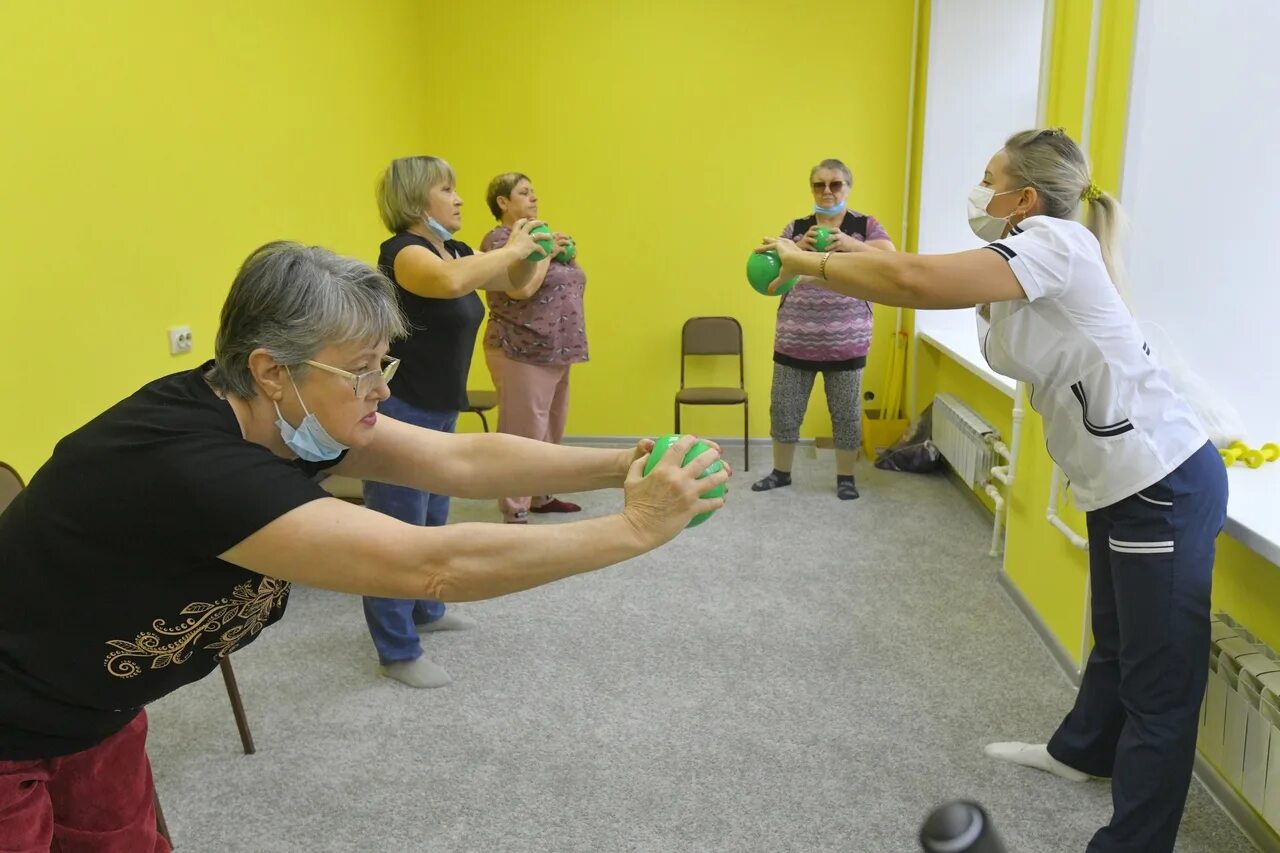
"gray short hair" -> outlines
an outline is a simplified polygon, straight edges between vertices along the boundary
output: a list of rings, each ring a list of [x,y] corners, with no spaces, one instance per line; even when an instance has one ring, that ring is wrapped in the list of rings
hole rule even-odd
[[[850,188],[853,182],[853,178],[850,169],[841,160],[829,158],[822,161],[811,169],[810,176],[810,181],[812,182],[818,171],[825,169],[834,170],[839,170],[844,176],[846,182]]]
[[[359,342],[375,345],[405,336],[407,329],[393,282],[366,263],[338,255],[324,248],[282,241],[269,243],[254,251],[241,266],[223,307],[215,347],[216,364],[208,379],[218,389],[250,400],[257,394],[248,359],[256,349],[265,349],[278,363],[305,369],[303,363],[328,346]]]
[[[393,233],[398,233],[417,223],[422,223],[426,218],[427,196],[430,189],[446,183],[456,183],[456,176],[451,166],[441,158],[423,155],[394,159],[378,180],[376,192],[380,216],[385,226]]]

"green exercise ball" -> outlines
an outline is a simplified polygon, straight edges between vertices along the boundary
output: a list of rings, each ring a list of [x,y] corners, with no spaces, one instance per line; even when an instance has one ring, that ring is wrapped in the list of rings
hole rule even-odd
[[[536,241],[542,251],[532,253],[525,259],[531,262],[537,262],[543,260],[551,253],[553,246],[553,241],[550,239]],[[541,225],[534,228],[529,232],[531,235],[542,234],[552,235],[551,229],[545,225]]]
[[[824,227],[819,227],[816,232],[815,237],[815,250],[818,252],[826,252],[828,248],[828,244],[831,233],[829,228]]]
[[[795,286],[798,276],[780,286],[775,293],[770,294],[767,288],[770,283],[778,277],[781,265],[778,253],[772,249],[762,253],[753,252],[747,261],[747,277],[750,284],[757,292],[766,295],[782,296]]]
[[[664,456],[669,447],[684,436],[677,434],[667,434],[655,440],[655,445],[645,466],[643,473],[647,476]],[[689,450],[681,464],[687,465],[711,447],[703,441],[697,441]],[[696,515],[686,527],[690,529],[703,523],[714,514],[714,510]],[[704,493],[703,498],[718,498],[723,496],[726,490],[725,485],[721,484]],[[718,472],[724,467],[722,461],[717,459],[706,470],[699,479]]]
[[[563,263],[570,263],[576,256],[576,244],[570,241],[554,258],[555,261]]]

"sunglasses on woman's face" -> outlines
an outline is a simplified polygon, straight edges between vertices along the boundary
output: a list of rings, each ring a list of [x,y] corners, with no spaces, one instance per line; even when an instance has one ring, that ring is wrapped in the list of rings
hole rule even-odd
[[[816,181],[812,182],[812,188],[815,193],[823,192],[824,190],[828,190],[833,193],[839,193],[845,188],[845,182],[841,180],[828,182]]]

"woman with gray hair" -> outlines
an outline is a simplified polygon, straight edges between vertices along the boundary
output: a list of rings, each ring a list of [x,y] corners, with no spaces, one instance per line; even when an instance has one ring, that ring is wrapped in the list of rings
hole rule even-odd
[[[409,323],[409,333],[393,343],[391,353],[405,365],[390,383],[392,396],[381,405],[384,412],[399,420],[436,431],[453,432],[460,412],[468,408],[467,383],[476,336],[485,310],[475,290],[520,291],[545,272],[550,259],[528,260],[541,254],[529,231],[541,223],[531,217],[520,219],[503,243],[479,254],[453,236],[461,227],[462,205],[452,168],[444,160],[425,155],[392,160],[377,184],[377,200],[383,224],[394,234],[380,245],[379,268],[395,285],[397,299]],[[472,620],[446,610],[443,602],[430,599],[409,600],[367,596],[363,600],[364,615],[384,674],[414,688],[446,686],[452,680],[445,670],[424,656],[419,633],[468,628]],[[449,512],[449,495],[368,479],[363,488],[365,505],[413,525],[444,526]]]
[[[932,309],[980,306],[976,321],[983,354],[994,370],[1032,385],[1031,405],[1043,416],[1047,450],[1071,481],[1076,504],[1087,516],[1094,644],[1073,708],[1047,744],[1008,742],[988,744],[987,755],[1077,781],[1110,777],[1114,810],[1111,821],[1094,835],[1088,851],[1172,851],[1194,764],[1200,706],[1207,679],[1210,593],[1216,539],[1226,518],[1227,484],[1224,466],[1191,407],[1177,394],[1122,299],[1117,202],[1093,183],[1083,151],[1061,128],[1018,132],[992,157],[968,200],[968,223],[985,247],[949,255],[912,255],[862,251],[839,255],[801,251],[790,239],[766,238],[783,260],[779,283],[798,273],[835,292],[895,306]]]
[[[648,476],[641,476],[652,442],[623,451],[560,447],[501,434],[459,435],[424,429],[378,414],[399,365],[387,345],[406,331],[392,284],[372,268],[319,248],[274,242],[255,251],[241,267],[223,309],[213,362],[153,381],[60,441],[50,458],[0,518],[0,848],[7,850],[167,851],[156,830],[152,780],[145,750],[146,704],[200,678],[282,616],[293,581],[342,592],[402,599],[475,600],[504,595],[624,561],[671,540],[696,514],[724,505],[699,495],[727,480],[728,471],[697,479],[719,455],[711,449],[681,468],[691,438],[671,447]],[[623,509],[606,517],[547,527],[461,524],[437,529],[411,525],[328,496],[313,480],[322,470],[431,492],[481,498],[561,490],[624,489]]]
[[[804,277],[783,298],[777,312],[770,411],[774,469],[751,486],[754,491],[765,491],[790,486],[794,452],[815,381],[821,373],[832,423],[836,460],[836,495],[841,501],[859,498],[854,472],[861,440],[861,379],[871,341],[874,312],[870,301],[829,291]],[[852,184],[851,171],[841,160],[827,158],[812,168],[809,177],[814,205],[812,213],[788,223],[780,235],[806,251],[851,252],[864,248],[893,251],[894,247],[886,231],[874,217],[847,209],[847,200]]]

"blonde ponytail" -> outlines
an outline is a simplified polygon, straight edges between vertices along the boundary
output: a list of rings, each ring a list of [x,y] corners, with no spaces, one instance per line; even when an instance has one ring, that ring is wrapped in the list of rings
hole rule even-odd
[[[1106,268],[1118,292],[1127,302],[1128,296],[1128,279],[1123,260],[1123,246],[1128,224],[1127,218],[1118,201],[1109,193],[1099,191],[1084,201],[1085,209],[1084,224],[1098,239]]]
[[[1086,158],[1079,146],[1063,129],[1030,129],[1010,136],[1005,145],[1009,160],[1009,171],[1016,184],[1037,189],[1044,215],[1062,219],[1076,219],[1082,203],[1084,207],[1084,225],[1097,237],[1108,273],[1121,296],[1127,297],[1127,280],[1123,266],[1122,246],[1127,220],[1117,200],[1096,186],[1091,179]]]

